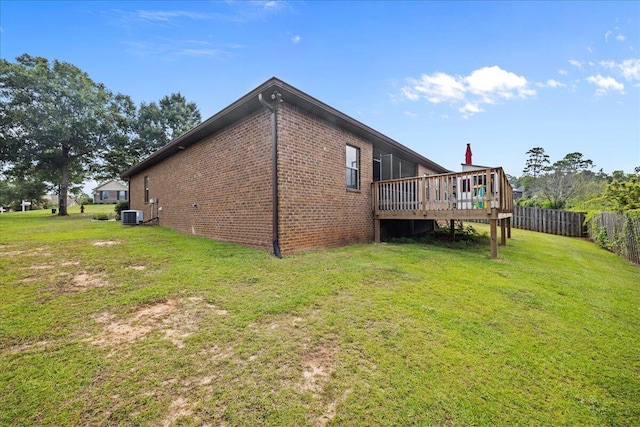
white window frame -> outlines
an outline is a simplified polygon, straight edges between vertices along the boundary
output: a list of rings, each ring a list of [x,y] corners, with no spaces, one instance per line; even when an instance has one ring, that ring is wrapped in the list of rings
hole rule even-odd
[[[345,152],[346,168],[346,185],[347,189],[354,190],[360,190],[360,148],[352,145],[346,144]],[[350,162],[353,164],[348,164],[349,160],[349,150],[351,149],[355,150],[356,159],[355,162]],[[355,186],[351,183],[354,176],[355,171]]]

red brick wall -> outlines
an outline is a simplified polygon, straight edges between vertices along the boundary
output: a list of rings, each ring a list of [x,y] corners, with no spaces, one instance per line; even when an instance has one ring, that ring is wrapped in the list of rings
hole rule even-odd
[[[334,127],[316,117],[295,108],[285,102],[279,109],[278,127],[279,137],[279,185],[280,247],[283,253],[297,250],[340,246],[360,242],[373,242],[373,225],[371,201],[372,164],[373,152],[371,143],[346,131]],[[360,148],[360,190],[346,190],[346,144]]]
[[[422,176],[425,174],[429,175],[433,175],[437,173],[435,172],[422,164],[418,164],[418,176]]]
[[[265,249],[272,248],[271,158],[271,126],[270,115],[265,109],[193,145],[131,178],[131,209],[144,210],[145,221],[151,217],[150,206],[144,202],[144,176],[149,175],[150,198],[158,198],[160,225],[184,232]]]
[[[149,175],[150,197],[158,199],[160,224],[184,232],[271,250],[272,237],[271,163],[271,131],[270,114],[265,109],[201,141],[131,178],[131,209],[144,210],[145,221],[151,217],[150,205],[144,202],[144,176]],[[371,208],[371,192],[373,148],[372,143],[285,103],[279,107],[278,125],[279,147],[279,238],[281,250],[284,254],[299,250],[342,246],[355,243],[373,241],[373,222]],[[346,144],[360,148],[360,190],[346,189]]]

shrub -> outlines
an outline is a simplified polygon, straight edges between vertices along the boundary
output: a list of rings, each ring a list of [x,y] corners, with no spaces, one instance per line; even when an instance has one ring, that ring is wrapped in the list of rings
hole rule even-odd
[[[119,215],[120,215],[122,210],[128,210],[129,208],[129,202],[127,201],[120,201],[118,202],[117,202],[114,208],[115,213]]]
[[[117,202],[114,208],[114,210],[116,214],[116,220],[120,220],[121,216],[121,211],[130,209],[129,208],[129,202],[127,201],[121,201]]]

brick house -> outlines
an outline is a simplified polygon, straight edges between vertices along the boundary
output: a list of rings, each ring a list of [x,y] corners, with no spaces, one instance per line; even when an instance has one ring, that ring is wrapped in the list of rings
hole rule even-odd
[[[374,181],[447,173],[448,170],[386,136],[276,78],[272,78],[199,125],[171,142],[122,174],[122,178],[129,181],[130,208],[143,211],[145,219],[157,217],[159,224],[183,232],[274,251],[275,255],[306,249],[335,247],[362,242],[373,242],[375,229],[372,207],[372,185]]]
[[[94,203],[99,204],[111,204],[116,203],[119,201],[127,201],[129,193],[128,186],[116,180],[109,180],[109,181],[102,183],[92,190]]]

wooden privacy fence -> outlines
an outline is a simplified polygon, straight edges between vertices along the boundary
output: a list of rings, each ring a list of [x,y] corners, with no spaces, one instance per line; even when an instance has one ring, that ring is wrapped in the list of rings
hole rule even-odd
[[[640,209],[635,211],[615,212],[602,212],[590,218],[588,225],[589,237],[598,244],[614,252],[632,262],[640,265]]]
[[[584,225],[586,214],[582,212],[576,212],[546,209],[531,207],[514,206],[511,221],[511,226],[515,228],[571,237],[585,237],[587,233]],[[484,220],[480,220],[476,222],[488,223]]]
[[[585,217],[585,213],[559,210],[555,210],[530,207],[514,206],[514,210],[512,220],[512,227],[520,229],[530,230],[545,233],[573,237],[582,237],[586,235],[586,231],[584,225]]]

